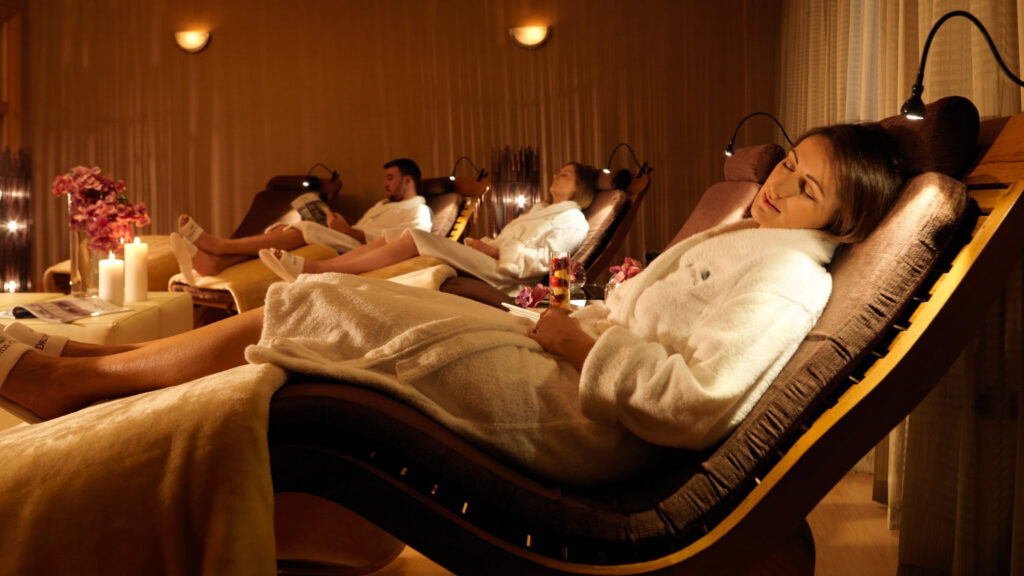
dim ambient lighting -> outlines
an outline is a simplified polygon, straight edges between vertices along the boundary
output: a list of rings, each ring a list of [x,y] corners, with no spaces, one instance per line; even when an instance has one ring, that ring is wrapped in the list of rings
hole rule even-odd
[[[179,31],[174,34],[175,41],[178,46],[187,53],[194,54],[202,51],[208,45],[210,37],[210,33],[206,31],[191,30],[189,31]]]
[[[549,36],[549,28],[546,26],[522,26],[520,27],[514,27],[509,29],[509,35],[518,46],[529,49],[537,49],[545,43]]]
[[[925,105],[921,97],[924,89],[923,84],[923,77],[927,56],[934,36],[943,23],[956,16],[964,17],[973,23],[983,35],[990,49],[1004,73],[1019,86],[1024,87],[1024,81],[1012,73],[1001,57],[986,29],[974,15],[968,12],[959,10],[949,12],[941,17],[933,26],[928,35],[923,49],[918,72],[911,95],[901,108],[900,113],[907,118],[913,120],[921,120],[925,114]]]

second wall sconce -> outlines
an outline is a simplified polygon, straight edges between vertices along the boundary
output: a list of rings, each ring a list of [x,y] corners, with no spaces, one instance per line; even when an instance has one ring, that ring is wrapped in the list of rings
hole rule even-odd
[[[522,26],[520,27],[514,27],[509,29],[509,35],[518,46],[529,49],[536,49],[545,43],[549,36],[549,28],[546,26]]]
[[[210,35],[209,31],[190,30],[176,32],[174,36],[176,44],[183,50],[188,53],[193,54],[200,52],[208,45],[210,39]]]

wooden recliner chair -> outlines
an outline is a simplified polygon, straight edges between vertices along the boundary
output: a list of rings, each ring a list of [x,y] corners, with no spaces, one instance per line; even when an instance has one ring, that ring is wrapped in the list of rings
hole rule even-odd
[[[269,436],[275,492],[308,494],[326,510],[341,505],[459,574],[737,574],[759,567],[766,573],[811,573],[814,551],[803,518],[849,468],[919,402],[942,374],[979,321],[989,295],[999,288],[1008,262],[1020,256],[1024,243],[1019,231],[1024,222],[1024,155],[1017,146],[1024,134],[1024,115],[1011,119],[982,161],[962,181],[983,186],[968,193],[963,183],[931,169],[959,176],[971,162],[978,132],[977,111],[964,99],[946,99],[932,104],[925,123],[915,126],[902,119],[883,122],[901,141],[920,174],[907,182],[895,209],[864,243],[842,248],[833,261],[834,296],[818,324],[742,425],[719,445],[704,452],[668,451],[656,471],[613,486],[573,488],[526,476],[471,445],[413,409],[386,396],[341,382],[295,377],[272,401]],[[281,561],[281,573],[315,573],[307,563]],[[308,508],[304,512],[314,518],[323,510]]]
[[[256,258],[228,268],[218,276],[202,278],[194,286],[184,282],[180,275],[171,278],[168,290],[191,293],[195,305],[221,310],[225,314],[235,314],[261,304],[267,288],[279,279]],[[463,238],[482,197],[490,187],[489,181],[469,178],[458,178],[453,181],[446,177],[421,180],[419,191],[432,211],[432,232],[459,241]],[[291,209],[290,202],[296,197],[309,191],[302,183],[308,179],[301,176],[274,176],[268,183],[266,189],[258,193],[242,221],[230,237],[235,238],[259,234]],[[321,195],[333,211],[340,212],[345,199],[338,193],[341,187],[340,179],[321,182]],[[323,259],[334,255],[333,250],[320,246],[306,246],[295,251],[306,258]],[[249,297],[240,296],[244,291]]]

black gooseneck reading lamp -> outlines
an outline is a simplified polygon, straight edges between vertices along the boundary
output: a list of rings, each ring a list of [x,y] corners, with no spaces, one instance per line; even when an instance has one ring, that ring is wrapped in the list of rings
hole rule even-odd
[[[478,168],[468,156],[462,156],[457,159],[449,177],[449,180],[454,181],[456,178],[456,171],[461,161],[464,160],[468,161],[476,173],[476,181],[481,181],[488,176],[487,170]]]
[[[605,168],[601,169],[604,174],[611,174],[611,163],[616,153],[621,147],[625,147],[629,153],[633,161],[639,169],[637,175],[637,179],[652,172],[654,168],[649,166],[647,162],[641,163],[630,146],[625,142],[619,142],[613,149],[609,157]]]
[[[1024,87],[1024,82],[1010,71],[998,52],[987,30],[975,16],[967,11],[958,10],[946,13],[933,25],[925,42],[915,83],[912,87],[912,94],[902,106],[900,113],[909,119],[918,120],[923,118],[925,114],[925,105],[921,97],[923,90],[923,76],[927,57],[931,43],[938,29],[948,20],[957,16],[961,16],[974,23],[983,35],[997,62],[1004,72],[1008,76],[1019,86]]]
[[[329,172],[331,175],[330,181],[334,181],[339,177],[339,173],[336,171],[317,161],[309,170],[303,180],[302,183],[303,188],[314,190],[318,190],[320,186],[320,180],[316,176],[312,176],[312,174],[316,168],[320,167]]]
[[[724,148],[724,155],[727,157],[731,157],[734,153],[734,143],[739,130],[747,120],[755,116],[765,116],[771,119],[780,129],[785,139],[791,147],[795,144],[791,140],[782,124],[776,117],[769,113],[757,111],[747,115],[738,123],[727,146]]]

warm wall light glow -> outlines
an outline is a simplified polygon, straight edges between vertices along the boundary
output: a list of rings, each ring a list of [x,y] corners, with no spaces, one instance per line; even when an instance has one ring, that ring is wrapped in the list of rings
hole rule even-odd
[[[520,194],[515,199],[515,203],[517,207],[521,208],[525,207],[526,201],[526,199],[524,195]]]
[[[13,293],[17,292],[18,286],[18,282],[13,280],[4,283],[4,291],[9,293]]]
[[[20,225],[17,221],[11,220],[6,225],[7,228],[9,232],[13,233],[18,231],[20,227]]]
[[[524,26],[518,27],[510,28],[509,33],[512,39],[519,45],[525,48],[531,49],[535,49],[541,46],[548,38],[549,28],[545,26]]]
[[[177,44],[181,49],[189,53],[197,53],[203,50],[208,44],[210,37],[210,33],[206,31],[191,30],[176,32],[174,36]]]

